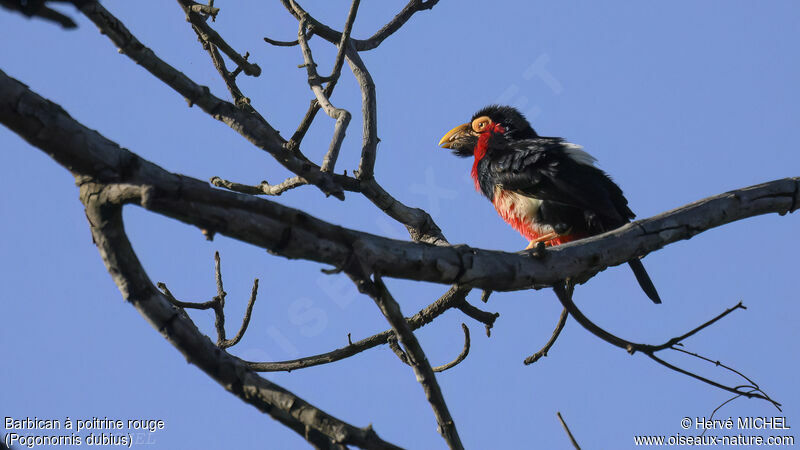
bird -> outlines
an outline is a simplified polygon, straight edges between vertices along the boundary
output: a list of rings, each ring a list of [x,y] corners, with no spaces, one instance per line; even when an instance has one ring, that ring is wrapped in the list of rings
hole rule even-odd
[[[595,165],[596,159],[581,147],[562,138],[539,136],[522,113],[512,106],[490,105],[475,113],[469,122],[453,128],[442,137],[438,146],[452,151],[456,156],[473,159],[471,174],[476,190],[489,199],[502,219],[530,241],[526,249],[542,246],[551,247],[615,229],[628,223],[635,217],[620,187],[602,170]],[[640,259],[627,261],[639,284],[647,296],[657,305],[662,302]]]

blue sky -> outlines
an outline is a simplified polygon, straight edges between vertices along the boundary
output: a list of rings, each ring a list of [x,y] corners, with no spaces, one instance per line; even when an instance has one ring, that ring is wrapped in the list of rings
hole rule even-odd
[[[541,134],[561,136],[583,145],[619,183],[639,217],[647,217],[717,193],[783,177],[799,176],[800,63],[795,53],[800,36],[800,6],[795,2],[481,2],[444,0],[431,11],[420,13],[376,50],[361,54],[378,86],[380,148],[375,173],[386,189],[408,204],[428,210],[451,242],[515,252],[526,244],[474,190],[468,176],[470,164],[435,146],[441,136],[487,103],[502,102],[520,107]],[[167,428],[150,436],[151,448],[306,448],[303,439],[231,395],[186,361],[123,300],[104,268],[92,240],[69,172],[4,128],[0,130],[0,166],[4,168],[5,195],[0,196],[0,280],[3,286],[0,416],[162,418]],[[559,410],[585,448],[629,448],[638,434],[695,435],[679,425],[683,417],[705,417],[730,395],[598,341],[570,320],[550,355],[531,367],[521,363],[548,339],[561,308],[551,291],[494,294],[486,308],[501,314],[489,339],[480,325],[453,310],[417,333],[431,361],[437,365],[453,359],[462,348],[461,321],[471,326],[473,347],[466,361],[437,377],[467,448],[570,448],[555,415]],[[687,347],[745,372],[785,407],[781,414],[764,401],[740,399],[721,408],[716,417],[784,415],[793,429],[760,434],[795,435],[800,422],[798,371],[798,218],[766,215],[713,230],[650,255],[644,261],[665,303],[656,307],[649,302],[626,267],[608,269],[575,292],[576,303],[597,323],[630,340],[658,343],[687,331],[741,300],[748,307],[686,341]],[[0,69],[62,106],[79,121],[164,168],[203,179],[218,176],[246,183],[279,182],[289,173],[226,126],[208,117],[125,57],[78,14],[79,30],[70,30],[0,11]],[[330,350],[388,327],[376,307],[342,276],[322,275],[317,264],[285,260],[221,236],[209,243],[193,228],[130,206],[125,212],[127,231],[152,280],[163,281],[183,300],[206,300],[214,294],[213,252],[221,252],[231,335],[243,312],[253,277],[262,285],[248,334],[231,353],[253,360],[283,360]],[[442,448],[432,413],[411,370],[383,346],[336,364],[265,376],[341,419],[360,426],[371,423],[383,438],[409,448]],[[276,1],[244,8],[218,1],[223,10],[214,25],[236,49],[248,52],[264,71],[260,78],[240,78],[242,90],[284,136],[291,135],[311,99],[298,49],[267,47],[260,38],[294,39],[298,26]],[[161,57],[222,97],[228,94],[175,3],[106,2],[106,6]],[[272,200],[303,209],[333,223],[406,240],[405,229],[355,194],[342,204],[306,186]],[[337,169],[356,168],[360,146],[359,93],[347,67],[332,102],[354,113]],[[408,316],[434,300],[448,287],[392,280],[388,284]],[[363,3],[353,33],[366,38],[404,5],[403,1]],[[334,121],[320,115],[304,143],[305,155],[319,161],[327,148]],[[340,29],[349,2],[309,2],[303,6],[318,18]],[[335,51],[316,37],[311,42],[321,74],[329,71]],[[726,372],[671,356],[708,376],[737,384]],[[213,317],[200,311],[191,315],[202,329],[213,334]]]

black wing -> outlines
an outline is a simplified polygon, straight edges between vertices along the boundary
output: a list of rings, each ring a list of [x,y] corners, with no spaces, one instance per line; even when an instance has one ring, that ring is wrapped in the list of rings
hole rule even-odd
[[[575,147],[559,138],[542,138],[515,141],[506,141],[502,143],[502,150],[493,153],[488,162],[487,173],[494,183],[500,185],[504,188],[540,199],[573,207],[584,211],[587,221],[598,221],[601,228],[608,229],[615,228],[629,221],[634,217],[621,190],[606,173],[592,165],[588,155],[576,152]]]

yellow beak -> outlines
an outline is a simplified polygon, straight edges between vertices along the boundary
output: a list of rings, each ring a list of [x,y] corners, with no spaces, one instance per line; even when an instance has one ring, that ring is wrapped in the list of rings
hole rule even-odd
[[[458,126],[452,129],[444,135],[438,144],[440,147],[450,149],[448,148],[452,148],[452,144],[462,136],[470,131],[470,124],[466,123]]]

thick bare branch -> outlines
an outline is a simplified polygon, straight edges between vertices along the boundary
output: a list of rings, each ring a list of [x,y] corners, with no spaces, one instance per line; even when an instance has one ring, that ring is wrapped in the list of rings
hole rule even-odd
[[[117,202],[129,195],[132,188],[105,185],[84,179],[80,183],[80,197],[85,206],[93,237],[108,270],[124,297],[128,301],[193,364],[205,372],[229,391],[247,403],[268,414],[302,436],[318,448],[338,448],[342,445],[355,445],[363,448],[394,449],[399,448],[380,439],[370,427],[360,428],[348,424],[320,410],[299,397],[252,372],[243,362],[219,350],[206,336],[201,333],[186,314],[172,306],[162,294],[157,291],[141,266],[123,230],[121,204]]]
[[[48,154],[75,174],[145,188],[133,191],[127,201],[190,224],[262,247],[285,257],[308,259],[341,268],[355,260],[366,269],[392,277],[505,291],[551,286],[566,278],[585,280],[608,266],[620,264],[683,239],[687,239],[708,229],[756,215],[776,212],[782,214],[793,211],[798,205],[800,178],[787,178],[714,196],[650,218],[634,222],[611,232],[548,249],[542,258],[530,258],[523,252],[517,254],[477,249],[466,246],[435,246],[389,239],[332,225],[300,211],[262,199],[212,188],[202,181],[170,173],[128,151],[77,122],[59,107],[39,97],[22,84],[0,72],[0,122]]]

